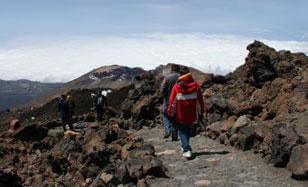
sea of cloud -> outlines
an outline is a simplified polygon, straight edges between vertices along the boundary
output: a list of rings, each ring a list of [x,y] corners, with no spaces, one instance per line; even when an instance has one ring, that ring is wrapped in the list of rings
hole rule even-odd
[[[49,37],[43,36],[16,38],[0,42],[0,79],[11,80],[22,79],[26,79],[45,82],[65,82],[76,78],[100,66],[117,64],[132,67],[141,67],[145,69],[152,69],[161,64],[176,63],[194,67],[208,73],[225,74],[233,70],[240,65],[244,63],[244,59],[248,52],[245,47],[255,39],[237,36],[217,35],[209,35],[200,33],[186,34],[171,34],[155,33],[153,34],[142,34],[119,36],[98,36],[86,37],[82,36],[68,37],[61,36],[57,37]],[[285,49],[295,52],[303,52],[308,53],[308,42],[300,41],[282,41],[260,40],[278,50]]]

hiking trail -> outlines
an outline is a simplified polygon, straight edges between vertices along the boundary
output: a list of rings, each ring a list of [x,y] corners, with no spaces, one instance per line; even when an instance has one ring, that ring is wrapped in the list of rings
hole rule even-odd
[[[155,152],[159,159],[163,161],[164,165],[167,169],[167,174],[169,178],[156,178],[151,181],[149,185],[162,187],[167,186],[181,186],[185,187],[194,186],[247,186],[269,186],[273,187],[292,186],[308,186],[308,181],[297,181],[290,178],[291,174],[286,168],[276,168],[266,163],[264,159],[250,151],[243,152],[232,147],[223,145],[204,136],[198,135],[190,139],[190,143],[193,149],[193,159],[189,160],[183,158],[180,149],[180,141],[173,142],[169,139],[162,139],[163,129],[158,127],[150,129],[145,127],[142,130],[134,132],[143,138],[146,143],[152,144],[155,148]]]

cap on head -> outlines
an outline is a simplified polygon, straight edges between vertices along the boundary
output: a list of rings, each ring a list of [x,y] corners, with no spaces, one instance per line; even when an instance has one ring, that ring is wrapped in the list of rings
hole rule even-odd
[[[184,75],[190,72],[188,67],[183,66],[182,68],[181,66],[180,72],[179,70],[180,75]]]
[[[108,96],[106,95],[108,94],[106,90],[104,90],[100,93],[104,96]]]

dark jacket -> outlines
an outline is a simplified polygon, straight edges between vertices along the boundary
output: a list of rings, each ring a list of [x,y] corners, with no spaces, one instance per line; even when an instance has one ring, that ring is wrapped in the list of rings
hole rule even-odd
[[[165,77],[163,81],[161,86],[161,90],[163,95],[164,101],[168,102],[169,100],[169,98],[171,91],[179,76],[179,74],[177,73],[172,73],[166,76]]]
[[[97,109],[102,109],[106,107],[107,105],[107,100],[105,96],[104,95],[100,95],[96,97],[95,100],[95,105]],[[100,100],[101,98],[101,102]]]
[[[58,110],[61,118],[66,118],[70,116],[70,109],[69,102],[67,100],[63,99],[61,99],[58,104]]]
[[[75,112],[75,102],[73,100],[69,100],[71,101],[68,101],[69,105],[69,110],[71,118],[74,114]]]

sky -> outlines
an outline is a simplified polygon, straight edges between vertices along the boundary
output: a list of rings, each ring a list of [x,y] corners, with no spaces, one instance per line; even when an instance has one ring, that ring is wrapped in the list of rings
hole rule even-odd
[[[258,0],[165,0],[26,0],[0,0],[0,79],[10,80],[25,79],[47,82],[64,82],[69,81],[101,66],[115,64],[152,69],[161,64],[176,63],[195,67],[205,72],[223,74],[230,72],[243,63],[247,53],[246,46],[255,40],[259,40],[279,50],[284,49],[308,54],[308,31],[307,16],[308,0]]]

